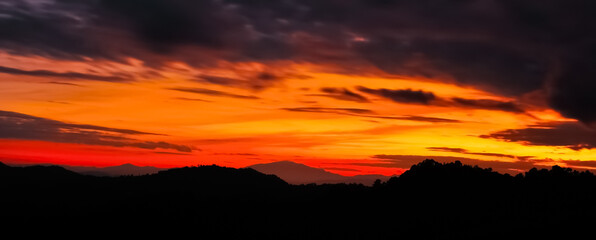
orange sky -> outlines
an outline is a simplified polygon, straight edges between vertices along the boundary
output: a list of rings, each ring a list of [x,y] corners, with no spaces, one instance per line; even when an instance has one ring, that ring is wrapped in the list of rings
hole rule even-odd
[[[45,70],[62,73],[75,72],[103,76],[126,73],[126,81],[114,82],[29,74],[0,74],[0,110],[14,112],[65,123],[89,125],[154,133],[134,135],[134,139],[139,141],[162,142],[193,147],[190,152],[158,148],[151,149],[131,146],[111,146],[40,139],[17,139],[11,137],[0,140],[0,160],[10,163],[47,163],[88,166],[107,166],[128,163],[161,167],[173,167],[204,164],[215,164],[234,167],[284,160],[291,160],[345,175],[368,174],[398,175],[405,169],[399,165],[382,165],[383,161],[374,155],[417,155],[422,160],[427,156],[447,156],[486,161],[513,162],[536,160],[538,165],[566,164],[562,160],[596,160],[596,150],[575,150],[558,146],[540,146],[479,136],[508,129],[517,129],[547,122],[576,122],[560,115],[531,97],[517,99],[493,94],[471,86],[458,85],[448,78],[401,77],[382,73],[371,66],[357,74],[333,65],[321,65],[283,61],[264,63],[222,61],[211,67],[192,67],[180,62],[171,62],[165,67],[154,69],[144,66],[140,60],[130,58],[128,63],[100,61],[61,61],[39,57],[27,57],[1,53],[0,66],[30,71]],[[437,100],[432,104],[417,104],[397,102],[364,89],[405,89],[435,93]],[[470,99],[487,99],[502,102],[515,101],[525,108],[525,113],[492,109],[472,108],[451,103],[453,98]],[[341,93],[323,89],[347,90],[367,100],[347,99]],[[235,80],[231,85],[201,80],[201,75],[220,81]],[[275,80],[264,77],[253,79],[266,73]]]

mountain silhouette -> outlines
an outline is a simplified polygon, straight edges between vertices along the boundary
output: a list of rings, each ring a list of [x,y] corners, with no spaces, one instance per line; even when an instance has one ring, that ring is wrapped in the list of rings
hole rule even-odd
[[[53,165],[49,166],[36,165],[24,167],[12,167],[0,162],[0,177],[5,179],[18,178],[34,178],[51,180],[58,179],[76,178],[81,176],[80,174],[67,170],[62,167]]]
[[[192,235],[210,239],[502,239],[510,238],[547,239],[557,238],[572,239],[588,236],[596,223],[596,178],[592,173],[554,166],[550,169],[532,169],[525,173],[513,176],[474,166],[464,165],[460,162],[442,163],[427,159],[415,165],[401,175],[367,186],[360,184],[313,184],[291,185],[274,175],[265,174],[249,168],[237,169],[212,165],[169,169],[153,174],[137,176],[99,177],[79,174],[57,166],[10,167],[0,163],[0,203],[6,232],[19,227],[61,229],[68,228],[92,232],[96,231],[112,234],[124,232],[137,235],[169,234]],[[285,162],[284,167],[297,164]]]
[[[116,176],[133,175],[137,176],[140,175],[153,174],[166,169],[149,166],[138,166],[131,164],[127,163],[122,165],[106,167],[96,167],[74,166],[62,166],[67,169],[84,175],[101,176]]]
[[[320,168],[316,168],[290,161],[279,161],[270,163],[251,165],[246,168],[251,168],[266,174],[273,174],[291,184],[308,184],[312,183],[321,184],[346,183],[357,183],[371,186],[378,179],[382,181],[387,181],[390,177],[382,175],[368,175],[344,176],[332,173]]]
[[[170,169],[161,171],[156,174],[141,176],[137,178],[142,179],[150,179],[154,181],[160,181],[173,182],[185,185],[191,185],[194,187],[206,187],[211,188],[224,186],[238,188],[250,188],[267,189],[288,187],[288,183],[274,175],[268,175],[249,168],[240,169],[216,166],[215,164],[210,166],[188,167]]]

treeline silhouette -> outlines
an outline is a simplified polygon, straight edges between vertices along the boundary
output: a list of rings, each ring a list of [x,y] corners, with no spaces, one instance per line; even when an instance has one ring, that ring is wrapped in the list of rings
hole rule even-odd
[[[458,239],[577,238],[581,236],[593,236],[596,213],[596,178],[592,173],[554,166],[550,169],[536,169],[514,176],[456,162],[443,164],[430,160],[425,160],[404,173],[385,182],[378,181],[371,187],[356,184],[290,185],[276,176],[263,174],[251,169],[238,169],[213,166],[188,167],[168,170],[145,176],[98,177],[82,175],[54,166],[11,167],[0,163],[0,188],[3,226],[5,230],[20,228],[57,230],[62,232],[85,231],[89,234],[127,232],[140,236],[158,233],[185,234],[200,239]]]

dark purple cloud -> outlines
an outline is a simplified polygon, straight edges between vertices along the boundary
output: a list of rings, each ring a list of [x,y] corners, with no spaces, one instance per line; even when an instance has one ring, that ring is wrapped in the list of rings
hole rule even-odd
[[[566,117],[577,119],[583,122],[596,125],[596,96],[593,89],[596,89],[596,69],[592,66],[596,65],[596,44],[591,44],[591,46],[585,47],[579,50],[582,54],[577,54],[564,60],[561,60],[558,72],[553,73],[553,79],[547,84],[548,99],[552,107]],[[583,45],[589,44],[585,42]]]
[[[150,133],[127,129],[111,128],[92,125],[66,123],[54,120],[8,111],[0,111],[0,138],[9,139],[17,139],[47,141],[53,142],[70,143],[119,147],[132,147],[148,149],[170,149],[182,152],[191,152],[194,147],[169,143],[165,142],[143,141],[128,137],[139,135],[159,135],[161,134]]]
[[[556,122],[554,123],[548,123],[539,125],[535,125],[520,129],[509,129],[479,136],[483,138],[491,138],[511,142],[517,142],[528,145],[553,146],[567,147],[574,150],[589,149],[596,148],[596,130],[585,126],[581,123],[569,122]]]
[[[20,75],[38,77],[45,77],[63,79],[74,79],[99,81],[118,82],[123,82],[130,81],[134,78],[131,76],[125,76],[125,74],[117,75],[110,75],[110,76],[90,74],[77,72],[57,72],[46,70],[25,70],[14,68],[0,66],[0,73],[3,73],[15,75]],[[49,82],[56,84],[63,84],[76,85],[71,83],[65,83]]]
[[[398,120],[402,120],[422,122],[439,123],[459,123],[462,121],[451,119],[430,117],[418,116],[413,115],[399,116],[393,116],[381,115],[373,111],[368,109],[358,108],[336,108],[314,107],[298,107],[294,108],[282,108],[282,110],[294,112],[300,112],[323,113],[328,113],[353,116],[369,118],[383,119]]]
[[[333,113],[346,114],[344,113],[353,114],[370,114],[374,113],[372,110],[359,108],[336,108],[314,107],[297,107],[295,108],[282,108],[282,110],[290,111],[295,112],[306,112],[327,113]]]
[[[526,111],[518,104],[512,101],[500,101],[488,99],[471,99],[455,98],[451,98],[452,102],[454,106],[469,108],[490,110],[494,110],[501,111],[517,113],[525,113]]]
[[[257,1],[231,0],[81,0],[49,0],[42,3],[23,0],[6,0],[0,6],[0,49],[13,54],[75,60],[82,60],[87,58],[124,61],[129,57],[140,59],[148,66],[159,67],[172,60],[185,62],[194,66],[214,65],[219,58],[230,61],[259,61],[265,63],[276,60],[290,60],[301,62],[336,64],[347,70],[358,72],[361,66],[369,64],[391,74],[450,80],[462,85],[470,85],[497,93],[514,97],[537,90],[546,90],[549,105],[564,115],[587,123],[596,122],[594,87],[596,50],[596,2],[589,0],[564,1],[514,0],[491,1],[483,0],[448,1],[438,0],[407,1],[397,0],[349,0],[341,1],[319,0]],[[390,92],[380,90],[379,94],[387,95],[401,101],[412,101],[425,104],[433,98],[423,92]],[[512,106],[501,106],[513,112],[517,110]]]
[[[67,82],[62,82],[53,81],[49,82],[45,82],[49,84],[65,85],[70,86],[75,86],[79,87],[83,86],[78,84]]]
[[[411,121],[425,122],[436,123],[460,123],[463,121],[457,120],[444,118],[428,117],[412,115],[400,116],[387,116],[377,115],[375,116],[370,116],[368,117],[383,119],[408,120]]]
[[[524,160],[530,158],[532,158],[532,156],[519,156],[507,154],[498,153],[482,152],[474,152],[461,148],[441,147],[427,147],[427,149],[432,151],[449,152],[460,153],[465,154],[476,155],[485,156],[500,157],[516,159]]]
[[[379,96],[395,102],[406,104],[417,104],[438,106],[445,107],[456,107],[477,109],[501,111],[517,113],[526,113],[526,111],[517,103],[513,101],[501,101],[489,99],[473,99],[455,98],[447,99],[439,97],[434,93],[421,90],[403,89],[373,89],[361,86],[357,87],[357,89],[362,92],[373,95]]]
[[[242,79],[235,78],[225,77],[210,75],[200,75],[199,77],[198,75],[196,81],[210,83],[220,85],[239,85],[237,84],[245,81]]]
[[[349,90],[345,88],[338,88],[324,87],[326,88],[321,88],[320,91],[324,93],[320,94],[309,94],[306,96],[318,96],[327,97],[340,100],[357,102],[364,103],[369,102],[369,100],[365,97],[359,94]]]
[[[213,96],[221,97],[225,97],[243,99],[259,99],[258,97],[254,96],[246,95],[242,95],[225,92],[214,90],[202,88],[194,88],[181,87],[177,88],[169,88],[169,90],[171,90],[190,93]]]
[[[433,101],[437,99],[434,93],[430,92],[426,92],[421,90],[403,89],[396,89],[396,90],[381,88],[383,89],[372,89],[360,86],[356,88],[362,92],[387,98],[393,101],[401,103],[409,103],[429,105]]]
[[[231,77],[226,77],[204,74],[200,75],[196,77],[195,81],[226,86],[235,87],[247,88],[253,90],[262,90],[271,86],[279,82],[285,78],[285,76],[279,76],[273,73],[264,71],[262,72],[258,72],[249,76],[239,77],[235,78]]]
[[[178,98],[174,98],[172,99],[187,101],[203,102],[214,102],[212,101],[201,99],[195,98],[191,98],[177,97]]]

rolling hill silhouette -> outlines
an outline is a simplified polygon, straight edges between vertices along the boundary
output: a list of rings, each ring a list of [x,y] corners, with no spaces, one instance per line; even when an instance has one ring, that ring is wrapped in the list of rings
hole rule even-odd
[[[270,163],[251,165],[246,168],[251,168],[266,174],[273,174],[291,184],[306,184],[313,183],[322,184],[345,183],[357,183],[370,186],[378,179],[385,181],[391,177],[380,175],[358,175],[349,177],[325,171],[324,169],[311,167],[290,161],[279,161]]]
[[[136,175],[134,176],[140,175],[153,174],[166,169],[149,166],[138,166],[131,164],[127,163],[122,165],[106,167],[95,167],[73,166],[62,166],[66,169],[82,174],[86,175],[99,176],[113,176]]]
[[[84,175],[88,175],[102,177],[107,177],[130,176],[128,175],[137,176],[157,173],[160,171],[167,170],[167,168],[159,168],[151,166],[138,166],[128,163],[120,165],[105,167],[79,166],[64,165],[42,164],[12,164],[9,166],[18,167],[45,166],[58,166],[70,171],[78,173]]]
[[[98,177],[79,174],[56,166],[11,167],[0,163],[0,205],[5,229],[9,231],[17,227],[62,229],[67,228],[93,232],[118,233],[122,231],[138,235],[153,235],[159,232],[222,239],[449,239],[561,238],[572,239],[590,235],[596,221],[593,217],[596,213],[596,177],[590,172],[581,172],[555,166],[550,169],[536,169],[514,176],[456,162],[445,164],[426,159],[399,176],[369,187],[359,184],[290,185],[277,176],[264,174],[250,168],[240,169],[211,166],[189,167],[165,170],[152,175],[111,177]]]
[[[12,167],[0,162],[0,178],[7,181],[12,180],[20,180],[24,179],[41,180],[39,181],[45,180],[68,179],[74,179],[82,176],[77,173],[67,170],[62,167],[58,166],[45,166],[37,165],[25,167]]]

